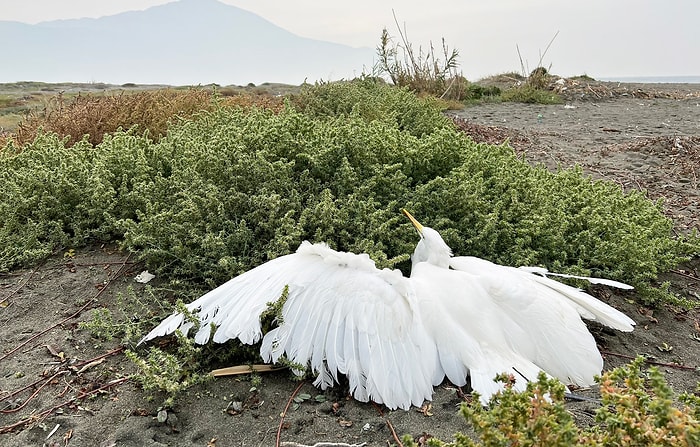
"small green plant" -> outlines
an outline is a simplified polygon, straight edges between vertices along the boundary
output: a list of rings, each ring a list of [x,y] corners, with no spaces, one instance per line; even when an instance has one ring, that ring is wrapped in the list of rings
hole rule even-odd
[[[613,370],[604,374],[600,380],[602,405],[596,413],[596,419],[601,425],[594,427],[584,440],[593,440],[601,445],[691,447],[700,445],[700,425],[698,400],[685,398],[685,407],[678,408],[674,404],[675,397],[673,391],[658,368],[653,366],[643,371],[644,358],[640,356],[628,365]]]
[[[92,309],[90,319],[87,321],[81,322],[77,325],[81,329],[88,330],[94,337],[105,340],[110,341],[118,335],[119,331],[110,310],[106,308]]]
[[[114,312],[108,308],[99,308],[92,310],[90,319],[79,323],[79,328],[89,331],[94,337],[109,341],[117,338],[123,346],[133,346],[141,339],[145,332],[151,329],[159,320],[160,314],[166,310],[161,300],[155,295],[160,292],[147,285],[141,293],[135,291],[133,287],[129,286],[125,293],[118,293]]]
[[[260,314],[260,319],[263,323],[263,330],[268,331],[273,325],[280,326],[283,322],[282,309],[288,297],[289,291],[289,286],[285,285],[279,298],[272,302],[267,303],[267,308]]]
[[[494,99],[500,97],[502,92],[500,88],[496,86],[484,86],[477,84],[470,84],[467,88],[467,94],[465,99],[472,100]]]
[[[138,372],[134,375],[135,380],[140,383],[144,390],[152,392],[164,392],[166,397],[164,406],[170,407],[178,394],[194,385],[210,380],[212,376],[198,372],[200,368],[199,362],[201,347],[196,347],[193,339],[188,338],[176,330],[177,349],[176,353],[167,353],[156,347],[149,348],[147,355],[143,357],[134,351],[127,350],[125,354],[134,364],[138,368]]]
[[[260,374],[256,373],[252,373],[251,375],[250,373],[250,382],[251,386],[249,391],[252,392],[257,391],[261,386],[263,382],[262,376]]]
[[[502,375],[495,379],[505,384],[505,389],[492,398],[487,409],[483,407],[477,395],[474,395],[471,403],[462,405],[461,413],[473,426],[483,446],[512,445],[530,445],[554,447],[563,447],[575,445],[577,430],[572,417],[563,404],[565,388],[558,380],[548,378],[544,373],[540,373],[537,381],[528,383],[526,392],[518,392],[512,386],[512,378]],[[478,444],[468,443],[464,447]]]

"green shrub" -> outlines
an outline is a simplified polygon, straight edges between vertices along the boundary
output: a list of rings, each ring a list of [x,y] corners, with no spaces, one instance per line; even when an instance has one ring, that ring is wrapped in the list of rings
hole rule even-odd
[[[177,350],[175,354],[169,353],[155,347],[150,347],[146,356],[141,358],[135,351],[127,350],[124,355],[135,364],[139,372],[133,376],[141,385],[144,390],[154,393],[161,392],[165,394],[165,407],[172,407],[174,400],[178,394],[194,385],[211,380],[213,376],[199,372],[199,364],[200,352],[203,348],[195,345],[194,340],[183,336],[179,331],[176,332]]]
[[[505,90],[501,94],[502,101],[529,103],[544,104],[560,104],[564,102],[558,94],[550,90],[533,87],[532,85],[527,83]]]
[[[128,286],[125,293],[117,293],[116,302],[107,303],[105,307],[92,308],[90,318],[77,324],[79,328],[88,331],[94,338],[111,341],[116,338],[122,346],[136,346],[143,336],[159,323],[161,315],[172,310],[172,305],[162,299],[163,290],[155,290],[147,285],[143,291],[136,291],[132,286]]]
[[[639,357],[630,364],[605,373],[599,382],[601,386],[602,405],[596,413],[596,420],[600,425],[593,427],[589,438],[596,441],[601,445],[660,446],[700,446],[700,421],[698,417],[700,410],[697,400],[686,399],[684,407],[679,408],[674,405],[675,395],[658,368],[650,367],[643,372],[644,357]]]
[[[54,134],[40,133],[34,141],[17,154],[0,156],[0,222],[0,271],[18,265],[33,262],[46,256],[58,247],[80,247],[91,241],[106,241],[120,238],[122,234],[115,227],[116,219],[132,215],[134,210],[142,205],[137,186],[152,173],[146,159],[152,143],[146,138],[134,135],[130,132],[120,132],[111,137],[96,151],[85,139],[69,148]]]
[[[460,412],[475,431],[477,440],[458,433],[450,444],[437,440],[431,440],[433,446],[452,447],[539,446],[544,447],[587,446],[591,447],[620,446],[688,447],[700,444],[700,422],[697,418],[699,408],[697,400],[686,399],[687,405],[679,409],[673,402],[674,396],[662,373],[654,366],[642,371],[644,359],[640,357],[628,365],[607,372],[599,379],[602,405],[594,413],[598,424],[588,427],[577,427],[563,400],[565,387],[556,379],[549,379],[543,374],[534,382],[529,383],[526,392],[518,392],[509,387],[509,377],[499,377],[506,385],[505,389],[491,398],[488,408],[484,408],[476,395],[470,403],[462,404]],[[407,446],[416,447],[409,437],[406,441]]]
[[[432,225],[443,233],[447,242],[456,253],[476,253],[495,262],[508,265],[545,265],[553,271],[568,270],[587,275],[604,276],[643,284],[676,265],[685,254],[698,252],[698,238],[671,238],[672,222],[662,216],[661,204],[650,202],[642,192],[632,191],[624,195],[618,186],[611,182],[592,180],[578,168],[552,173],[542,166],[532,167],[514,155],[509,147],[480,144],[473,147],[464,162],[447,177],[438,177],[416,188],[414,209],[417,215],[431,215],[437,218]]]
[[[500,88],[496,86],[484,86],[477,84],[469,84],[466,94],[464,99],[471,100],[480,100],[486,98],[493,98],[500,97],[502,92]]]
[[[119,240],[146,260],[150,269],[186,285],[210,287],[268,260],[295,250],[301,240],[326,241],[339,250],[368,252],[381,266],[406,266],[417,237],[398,210],[407,205],[424,223],[440,230],[457,254],[481,256],[505,264],[542,264],[554,270],[597,274],[643,286],[699,249],[698,237],[673,238],[670,220],[664,217],[659,206],[635,192],[625,193],[613,183],[592,180],[576,169],[552,173],[519,160],[508,146],[477,145],[453,126],[432,102],[366,78],[358,81],[308,86],[279,113],[264,109],[219,107],[171,126],[166,136],[155,142],[133,131],[110,134],[96,148],[83,141],[68,149],[55,135],[41,134],[21,151],[5,151],[0,160],[0,270],[34,261],[62,246],[77,247],[91,240]]]
[[[305,85],[299,94],[292,97],[291,102],[295,109],[313,118],[322,120],[353,116],[359,117],[368,122],[376,121],[383,122],[392,127],[396,125],[398,129],[419,137],[433,132],[437,129],[451,127],[451,121],[441,114],[442,103],[433,97],[418,97],[406,87],[392,88],[376,78],[367,77],[349,82],[323,83],[315,86]]]

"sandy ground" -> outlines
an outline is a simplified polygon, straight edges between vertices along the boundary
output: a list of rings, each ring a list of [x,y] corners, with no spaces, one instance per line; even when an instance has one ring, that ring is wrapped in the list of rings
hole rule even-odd
[[[179,399],[165,422],[157,422],[158,407],[164,396],[151,399],[127,377],[135,370],[120,350],[118,343],[97,340],[78,327],[78,322],[88,320],[91,308],[116,308],[119,296],[131,286],[138,296],[144,288],[133,279],[143,268],[132,257],[111,247],[91,247],[69,258],[59,255],[36,267],[0,276],[0,446],[275,446],[278,429],[281,442],[309,444],[327,442],[384,446],[393,441],[392,427],[399,436],[409,434],[417,438],[427,433],[447,441],[455,431],[469,432],[469,427],[457,413],[461,393],[448,383],[436,388],[431,410],[391,411],[373,404],[359,403],[347,397],[347,391],[341,387],[322,393],[305,381],[298,392],[313,396],[287,412],[281,424],[281,415],[299,383],[292,381],[287,370],[266,374],[255,392],[248,378],[220,378],[192,388]],[[700,100],[696,95],[682,99],[623,96],[607,99],[571,96],[567,104],[547,106],[506,103],[470,107],[457,113],[459,124],[476,139],[497,143],[506,139],[532,163],[543,163],[552,168],[580,164],[591,176],[617,181],[625,188],[643,188],[652,199],[664,198],[667,214],[673,218],[679,233],[698,227],[700,156]],[[610,369],[628,362],[624,356],[648,355],[663,363],[676,363],[685,367],[661,367],[676,391],[693,390],[700,379],[700,345],[698,328],[699,312],[665,307],[647,310],[609,289],[596,288],[594,294],[637,319],[638,329],[627,335],[591,326]],[[700,299],[699,260],[695,260],[662,278],[671,281],[673,290],[689,298]],[[590,423],[595,403],[569,403],[569,409],[581,423]],[[666,86],[683,92],[699,86]],[[316,395],[322,395],[326,402],[315,402]],[[596,389],[585,392],[595,397]]]

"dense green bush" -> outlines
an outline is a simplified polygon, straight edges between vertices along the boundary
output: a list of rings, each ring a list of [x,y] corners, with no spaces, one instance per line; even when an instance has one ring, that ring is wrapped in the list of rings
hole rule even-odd
[[[219,108],[172,126],[165,137],[156,142],[132,132],[117,132],[95,147],[80,142],[68,150],[56,136],[42,134],[22,151],[5,150],[0,161],[0,269],[5,269],[36,260],[60,246],[79,246],[91,240],[119,239],[144,257],[152,270],[190,284],[218,283],[271,258],[293,251],[303,239],[326,241],[339,250],[366,251],[383,267],[406,259],[416,242],[416,234],[398,212],[405,205],[423,222],[440,230],[456,253],[481,256],[508,264],[543,264],[552,269],[594,273],[642,285],[699,249],[696,237],[686,241],[671,237],[671,222],[662,215],[659,206],[637,193],[623,193],[617,185],[591,180],[575,169],[554,173],[527,165],[505,146],[478,145],[453,127],[432,101],[421,99],[404,90],[369,80],[308,86],[279,113],[261,109]]]
[[[642,192],[621,193],[620,188],[612,182],[595,181],[583,175],[579,168],[552,173],[542,166],[534,167],[515,157],[508,146],[497,147],[481,144],[471,148],[467,159],[446,178],[437,178],[422,185],[416,191],[415,198],[420,204],[414,206],[418,215],[430,215],[440,218],[433,226],[444,233],[446,240],[456,253],[478,253],[496,262],[512,265],[544,265],[556,270],[575,269],[582,273],[634,279],[640,281],[652,279],[661,271],[667,270],[675,265],[681,252],[694,250],[693,245],[671,238],[672,222],[661,217],[661,205],[647,200]]]
[[[372,78],[364,78],[349,82],[327,83],[315,86],[305,85],[300,93],[292,97],[292,103],[295,109],[314,118],[325,120],[331,118],[347,117],[351,115],[363,118],[367,122],[375,121],[382,122],[391,127],[396,126],[401,130],[416,136],[433,133],[437,129],[451,127],[450,120],[441,115],[442,103],[431,96],[419,98],[405,87],[390,88],[380,80]]]
[[[151,178],[156,167],[149,164],[144,157],[153,147],[147,138],[127,132],[120,132],[111,137],[98,150],[92,149],[90,143],[84,140],[69,148],[54,134],[40,133],[33,143],[25,146],[22,152],[8,156],[9,150],[0,158],[0,247],[0,270],[37,261],[51,253],[56,247],[80,247],[91,241],[105,241],[121,238],[123,232],[115,227],[117,219],[131,216],[141,205],[138,188],[145,178]]]
[[[556,93],[548,89],[536,88],[529,84],[525,84],[505,90],[501,94],[501,99],[504,101],[528,103],[541,104],[558,104],[563,103],[562,98]]]

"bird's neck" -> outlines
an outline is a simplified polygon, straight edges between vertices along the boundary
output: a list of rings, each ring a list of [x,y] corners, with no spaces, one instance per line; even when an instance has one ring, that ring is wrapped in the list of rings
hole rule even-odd
[[[450,262],[450,257],[449,253],[441,253],[432,251],[430,252],[421,252],[417,249],[411,257],[412,262],[412,266],[415,268],[416,265],[424,262],[442,268],[449,268]]]

